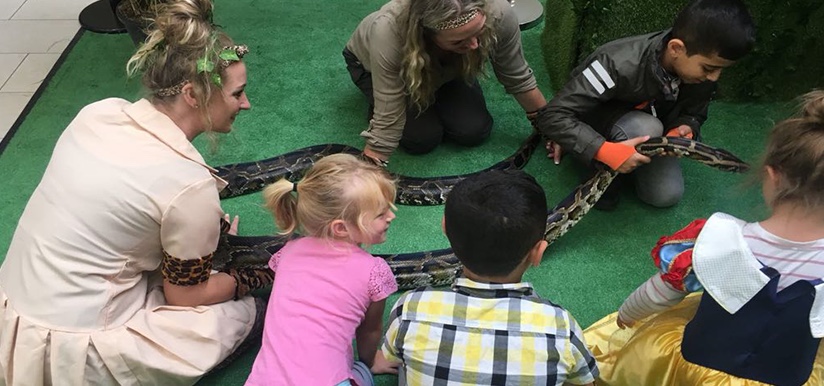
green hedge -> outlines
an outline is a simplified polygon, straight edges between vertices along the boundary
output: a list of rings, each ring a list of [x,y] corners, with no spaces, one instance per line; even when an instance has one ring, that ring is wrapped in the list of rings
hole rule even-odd
[[[719,85],[719,97],[736,100],[787,100],[816,87],[824,87],[824,3],[820,0],[752,0],[746,1],[756,22],[758,32],[756,46],[752,53],[723,73]],[[599,45],[618,38],[651,32],[670,27],[675,15],[689,0],[546,0],[545,24],[542,39],[543,52],[553,89],[558,90],[568,78],[570,71]]]
[[[544,57],[551,83],[552,88],[557,91],[568,78],[569,73],[578,61],[578,52],[577,43],[579,39],[578,32],[580,10],[573,9],[572,0],[547,0],[545,4],[545,21],[541,39],[542,52]]]

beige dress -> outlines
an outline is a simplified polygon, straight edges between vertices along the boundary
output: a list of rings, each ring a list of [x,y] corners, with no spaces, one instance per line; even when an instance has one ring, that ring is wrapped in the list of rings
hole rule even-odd
[[[132,104],[122,99],[107,99],[85,107],[60,137],[40,184],[34,191],[19,222],[0,274],[0,384],[19,385],[143,384],[152,385],[192,384],[232,352],[250,332],[256,314],[252,297],[209,306],[185,307],[165,305],[160,268],[165,253],[178,259],[197,260],[212,253],[217,245],[221,210],[217,191],[226,183],[212,175],[213,171],[174,123],[144,99]]]

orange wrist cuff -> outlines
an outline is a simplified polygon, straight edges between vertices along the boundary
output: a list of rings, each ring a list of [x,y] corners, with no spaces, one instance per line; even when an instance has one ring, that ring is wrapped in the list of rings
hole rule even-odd
[[[678,127],[677,127],[668,131],[665,136],[670,137],[681,137]],[[693,137],[693,133],[691,132],[685,136],[683,137],[690,139],[694,138]]]
[[[610,167],[611,169],[616,170],[637,151],[633,148],[619,143],[605,142],[603,144],[596,154],[594,158]]]

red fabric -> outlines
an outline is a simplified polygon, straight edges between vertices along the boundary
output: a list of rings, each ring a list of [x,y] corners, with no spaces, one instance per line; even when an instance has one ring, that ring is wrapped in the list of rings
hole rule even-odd
[[[694,242],[706,222],[706,219],[696,219],[680,230],[669,236],[664,236],[659,239],[656,245],[651,251],[651,255],[656,266],[660,269],[661,265],[660,250],[664,245],[671,244],[689,242]],[[678,254],[672,261],[666,273],[661,275],[662,279],[670,284],[677,289],[684,290],[683,281],[686,276],[690,273],[692,264],[692,254],[693,248],[689,248]]]
[[[684,278],[691,272],[692,262],[692,248],[690,248],[677,255],[673,260],[669,267],[669,269],[667,273],[660,275],[663,280],[671,285],[676,289],[684,291]]]

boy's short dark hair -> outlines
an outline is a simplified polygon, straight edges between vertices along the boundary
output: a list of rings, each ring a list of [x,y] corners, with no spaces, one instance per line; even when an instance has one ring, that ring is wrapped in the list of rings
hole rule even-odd
[[[546,197],[543,189],[531,175],[519,170],[513,171],[492,171],[469,177],[456,185],[450,193],[445,205],[445,232],[456,255],[463,265],[476,274],[496,277],[508,275],[523,261],[529,251],[543,236],[546,225],[547,210]]]
[[[755,42],[755,26],[751,16],[745,4],[739,0],[695,0],[681,10],[676,19],[672,31],[672,37],[682,40],[686,47],[688,55],[699,54],[709,56],[715,54],[727,60],[736,61],[750,52]]]

